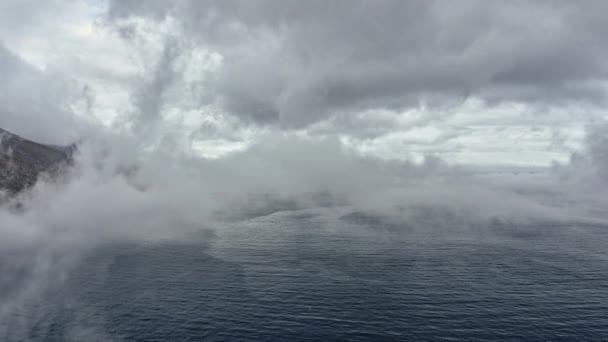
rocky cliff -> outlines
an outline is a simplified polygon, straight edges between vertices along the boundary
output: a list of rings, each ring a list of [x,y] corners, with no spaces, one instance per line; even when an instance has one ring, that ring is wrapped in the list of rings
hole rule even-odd
[[[0,128],[0,190],[13,194],[23,190],[35,184],[39,177],[43,174],[53,174],[62,167],[70,163],[74,150],[74,146],[70,146],[66,147],[40,144],[23,138],[4,130]]]

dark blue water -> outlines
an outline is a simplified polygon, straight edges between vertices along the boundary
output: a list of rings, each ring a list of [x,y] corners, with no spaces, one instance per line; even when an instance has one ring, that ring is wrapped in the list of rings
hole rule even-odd
[[[494,222],[476,225],[435,223],[431,220],[421,225],[401,225],[361,216],[340,217],[325,211],[284,212],[203,232],[180,242],[108,245],[88,253],[68,276],[65,282],[36,304],[40,314],[31,322],[26,341],[345,341],[544,341],[608,341],[608,227],[597,226],[541,224],[517,225]]]

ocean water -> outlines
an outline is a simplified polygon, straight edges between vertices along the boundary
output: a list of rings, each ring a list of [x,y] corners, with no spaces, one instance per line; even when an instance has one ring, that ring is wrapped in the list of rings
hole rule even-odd
[[[115,243],[98,246],[70,263],[68,270],[50,285],[14,317],[5,317],[1,332],[3,341],[414,341],[608,341],[608,226],[542,223],[519,225],[497,222],[471,224],[426,218],[409,225],[360,214],[347,215],[327,209],[285,211],[206,230],[177,241],[150,243]],[[20,289],[10,284],[16,277],[2,277],[3,301]]]

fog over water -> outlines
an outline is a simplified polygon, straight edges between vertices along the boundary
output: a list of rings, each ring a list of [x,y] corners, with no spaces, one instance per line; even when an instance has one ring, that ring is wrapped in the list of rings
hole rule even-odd
[[[0,202],[0,339],[9,341],[118,340],[277,340],[294,335],[304,339],[383,340],[461,338],[465,340],[525,339],[528,330],[532,339],[596,339],[608,330],[597,314],[606,308],[604,276],[607,240],[608,124],[605,120],[608,45],[603,40],[608,27],[601,18],[604,2],[511,2],[466,1],[457,6],[436,1],[141,1],[100,1],[57,0],[45,2],[0,0],[0,128],[32,140],[57,145],[77,144],[73,165],[57,178],[41,178],[33,187]],[[477,312],[485,312],[496,319],[475,325]],[[535,326],[536,308],[550,317]]]

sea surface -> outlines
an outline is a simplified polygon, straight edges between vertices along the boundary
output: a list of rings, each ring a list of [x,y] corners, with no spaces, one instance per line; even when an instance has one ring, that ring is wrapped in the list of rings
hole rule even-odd
[[[381,217],[345,213],[329,209],[279,211],[273,214],[205,229],[175,241],[139,243],[109,243],[96,247],[69,264],[68,270],[37,296],[29,296],[27,309],[15,309],[15,316],[5,316],[0,332],[2,341],[608,341],[608,226],[540,223],[517,224],[494,221],[482,223],[451,222],[427,217],[408,224],[385,220]],[[1,300],[6,304],[19,289],[11,287],[9,278],[3,276]]]

